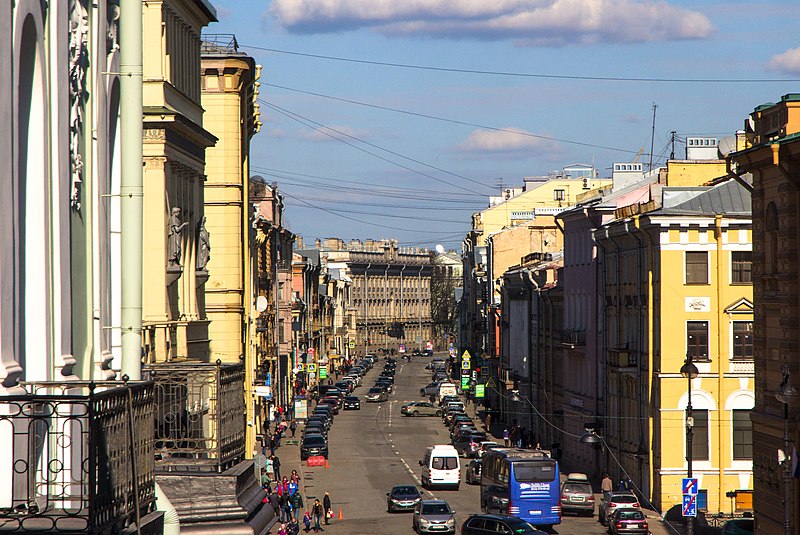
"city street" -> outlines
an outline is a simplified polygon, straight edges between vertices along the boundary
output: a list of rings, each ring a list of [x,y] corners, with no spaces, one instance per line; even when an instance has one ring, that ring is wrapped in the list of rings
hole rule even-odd
[[[420,401],[419,388],[429,383],[430,373],[424,368],[431,358],[417,357],[409,364],[398,358],[395,390],[387,403],[362,403],[360,411],[342,411],[337,415],[329,436],[330,456],[328,467],[308,467],[299,461],[298,445],[281,446],[276,454],[281,458],[283,475],[296,468],[302,476],[302,488],[307,510],[315,498],[321,499],[328,490],[336,517],[325,529],[330,534],[366,535],[412,533],[410,513],[386,513],[386,494],[394,485],[413,484],[420,486],[418,461],[422,458],[425,448],[434,444],[449,444],[448,431],[437,417],[415,418],[402,416],[399,409],[405,402]],[[462,523],[470,514],[479,513],[479,485],[466,485],[463,476],[460,491],[448,490],[423,491],[425,498],[445,499],[457,513],[457,534]],[[552,532],[561,534],[602,535],[607,531],[593,518],[567,516]],[[361,397],[373,383],[383,365],[383,358],[366,374],[363,385],[353,392]],[[659,534],[668,532],[658,520],[651,520],[651,532]],[[341,508],[343,520],[337,519]],[[466,462],[462,458],[462,472]]]

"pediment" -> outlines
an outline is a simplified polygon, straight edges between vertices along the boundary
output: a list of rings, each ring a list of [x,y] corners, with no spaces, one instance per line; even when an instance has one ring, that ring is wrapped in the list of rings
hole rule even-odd
[[[729,314],[753,314],[754,310],[754,307],[752,302],[746,298],[741,298],[736,301],[732,303],[725,308],[725,312]]]

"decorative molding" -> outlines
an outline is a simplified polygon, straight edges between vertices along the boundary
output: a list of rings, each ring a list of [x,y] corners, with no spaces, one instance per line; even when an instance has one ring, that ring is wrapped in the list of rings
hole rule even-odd
[[[88,36],[89,30],[88,13],[81,0],[71,0],[69,10],[69,88],[70,110],[70,162],[72,187],[70,201],[73,210],[79,211],[81,207],[80,203],[84,169],[83,157],[81,147],[83,139],[83,133],[86,92],[86,74],[89,63],[88,44]]]
[[[108,0],[106,6],[107,25],[106,28],[106,52],[107,56],[111,56],[119,50],[119,21],[120,15],[119,0]]]
[[[143,139],[146,141],[162,141],[166,140],[166,134],[165,129],[161,128],[145,128],[143,131]]]

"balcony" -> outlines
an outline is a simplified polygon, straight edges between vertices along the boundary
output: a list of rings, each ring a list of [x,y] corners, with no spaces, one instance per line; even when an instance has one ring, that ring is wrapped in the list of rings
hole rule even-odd
[[[586,335],[585,331],[570,330],[562,331],[562,336],[561,345],[570,349],[574,349],[577,347],[585,347],[586,343]]]
[[[0,398],[0,476],[5,481],[0,490],[0,531],[109,534],[122,531],[155,509],[155,480],[153,456],[155,401],[153,384],[145,382],[128,383],[110,382],[43,382],[21,384],[28,393]]]
[[[216,364],[197,362],[149,364],[145,368],[145,377],[155,383],[155,466],[156,470],[170,472],[178,471],[219,473],[228,469],[244,459],[245,439],[244,369],[241,364],[222,364],[218,360]]]

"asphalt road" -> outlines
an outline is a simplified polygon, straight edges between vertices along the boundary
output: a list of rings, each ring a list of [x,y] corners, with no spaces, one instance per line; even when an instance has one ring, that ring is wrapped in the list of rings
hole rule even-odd
[[[361,411],[339,411],[329,434],[329,467],[309,467],[300,462],[298,447],[292,444],[282,445],[277,452],[282,462],[282,473],[287,476],[294,467],[302,475],[301,487],[308,510],[315,497],[321,499],[329,491],[336,518],[324,529],[327,535],[349,535],[412,534],[411,513],[387,513],[386,494],[392,486],[413,484],[422,487],[419,480],[421,468],[418,464],[427,446],[449,443],[449,432],[438,417],[406,417],[400,414],[400,407],[406,402],[424,400],[419,394],[420,388],[430,382],[430,372],[424,368],[431,359],[427,357],[415,357],[411,363],[398,359],[394,391],[386,403],[361,403]],[[466,485],[463,470],[468,462],[462,459],[462,482],[459,490],[423,490],[424,498],[445,499],[456,512],[457,534],[469,514],[480,513],[479,485]],[[595,518],[566,516],[550,533],[566,535],[604,535],[606,531]],[[379,359],[374,368],[368,372],[354,394],[361,397],[374,382],[383,367],[384,359]],[[653,533],[667,533],[661,524],[654,526],[655,520],[650,522]],[[271,532],[277,532],[277,525]]]

